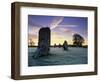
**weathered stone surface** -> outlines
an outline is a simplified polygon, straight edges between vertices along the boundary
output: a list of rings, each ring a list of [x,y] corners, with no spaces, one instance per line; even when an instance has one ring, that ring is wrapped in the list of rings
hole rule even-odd
[[[50,28],[46,27],[45,28],[41,28],[39,31],[39,33],[38,40],[39,38],[38,43],[38,47],[35,55],[33,56],[36,58],[44,55],[48,55],[49,54],[50,46]]]

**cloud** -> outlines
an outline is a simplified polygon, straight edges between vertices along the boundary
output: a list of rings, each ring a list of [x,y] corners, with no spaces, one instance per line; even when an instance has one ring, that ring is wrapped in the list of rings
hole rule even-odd
[[[31,39],[37,39],[37,35],[29,34],[28,33],[28,38]]]
[[[63,21],[64,17],[55,17],[53,21],[51,22],[50,27],[52,29],[56,28],[57,27],[69,27],[73,28],[74,27],[78,27],[78,25],[73,24],[69,24],[61,25],[59,24]]]
[[[62,35],[65,34],[63,35],[70,34],[72,35],[74,32],[72,29],[63,27],[58,27],[52,30],[52,32],[54,32],[58,34],[58,35]]]
[[[32,35],[32,34],[35,35],[33,34],[37,35],[40,28],[41,27],[35,26],[29,26],[28,33]]]
[[[58,27],[78,27],[78,25],[71,24],[68,24],[64,25],[58,25]]]
[[[68,36],[72,36],[75,32],[76,33],[73,29],[74,27],[74,30],[77,26],[78,28],[78,25],[72,24],[68,24],[64,25],[58,25],[56,28],[52,29],[52,31],[57,33],[59,35],[66,36],[70,35]]]
[[[50,23],[50,28],[53,29],[55,28],[63,21],[64,17],[55,17],[51,24]]]
[[[37,21],[35,21],[34,16],[30,15],[28,17],[28,26],[30,27],[34,27],[32,26],[37,27],[41,27],[43,26],[39,25]]]

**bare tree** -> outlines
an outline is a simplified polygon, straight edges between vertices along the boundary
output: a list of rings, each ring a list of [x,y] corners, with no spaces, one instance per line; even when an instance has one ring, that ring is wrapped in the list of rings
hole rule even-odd
[[[55,42],[54,47],[57,47],[56,43]]]
[[[29,45],[32,46],[36,45],[35,44],[31,38],[29,41]]]

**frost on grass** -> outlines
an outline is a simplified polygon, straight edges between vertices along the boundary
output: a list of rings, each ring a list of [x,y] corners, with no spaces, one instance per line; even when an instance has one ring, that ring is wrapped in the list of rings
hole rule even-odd
[[[44,56],[37,58],[38,59],[33,58],[34,53],[36,50],[36,48],[29,48],[28,51],[28,66],[42,66],[57,65],[72,65],[75,64],[73,65],[78,64],[87,64],[88,62],[87,63],[88,59],[87,48],[73,47],[69,47],[68,51],[64,51],[63,48],[59,48],[57,47],[55,48],[51,47],[50,50],[50,54],[46,56]]]

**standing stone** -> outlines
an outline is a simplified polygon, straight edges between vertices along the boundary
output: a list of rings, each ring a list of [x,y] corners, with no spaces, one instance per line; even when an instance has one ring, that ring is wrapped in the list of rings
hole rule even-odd
[[[59,46],[59,48],[63,46],[59,43],[58,48]]]
[[[68,50],[68,45],[67,41],[64,41],[63,45],[63,49],[66,50]]]
[[[38,39],[39,38],[38,46],[40,49],[41,45],[45,45],[48,49],[49,51],[50,47],[50,28],[46,27],[45,28],[41,28],[39,31],[39,35]]]
[[[54,48],[57,47],[56,42],[54,45]]]
[[[38,40],[39,38],[38,43],[38,47],[36,52],[37,52],[35,56],[34,57],[36,58],[41,56],[48,55],[49,54],[50,46],[50,28],[46,27],[45,28],[41,28],[39,31],[39,33]]]

